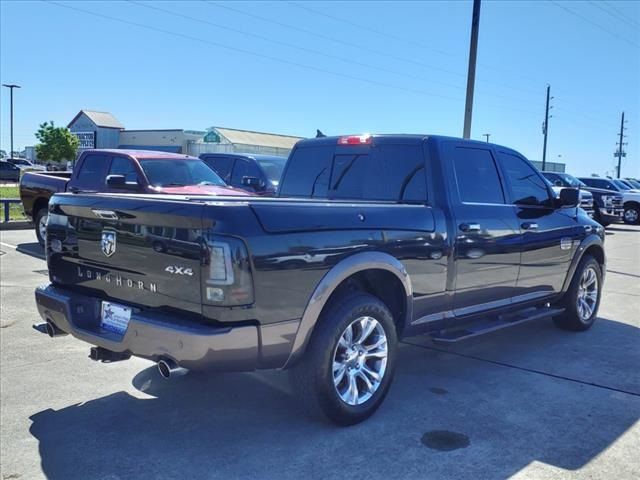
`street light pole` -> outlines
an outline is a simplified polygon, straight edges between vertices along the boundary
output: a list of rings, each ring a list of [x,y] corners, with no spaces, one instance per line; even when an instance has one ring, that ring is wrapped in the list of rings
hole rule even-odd
[[[489,139],[491,135],[492,134],[490,134],[486,133],[488,134],[484,134],[482,135],[486,137],[486,142],[489,143]]]
[[[13,88],[22,88],[18,85],[14,84],[3,84],[2,86],[6,87],[10,89],[10,149],[9,158],[12,158],[14,149],[13,142]]]
[[[471,134],[471,128],[473,104],[474,91],[476,67],[477,49],[481,0],[474,0],[473,7],[469,59],[466,97],[463,138],[469,139]]]

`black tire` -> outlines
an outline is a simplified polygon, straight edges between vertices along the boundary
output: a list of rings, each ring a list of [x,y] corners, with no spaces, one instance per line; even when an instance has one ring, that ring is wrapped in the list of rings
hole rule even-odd
[[[623,218],[625,224],[636,225],[640,223],[640,205],[635,203],[631,203],[630,205],[625,206]]]
[[[384,303],[370,294],[356,292],[339,298],[326,308],[320,318],[302,359],[290,369],[290,375],[294,389],[308,412],[314,416],[323,415],[334,423],[344,426],[353,425],[363,421],[372,415],[382,403],[390,387],[395,369],[398,342],[395,324],[391,313]],[[342,399],[334,382],[333,361],[338,349],[338,343],[348,326],[361,317],[373,317],[383,329],[387,340],[387,363],[379,384],[373,395],[361,404],[351,405]]]
[[[591,255],[586,255],[580,262],[575,272],[569,288],[563,299],[561,306],[565,307],[565,312],[561,315],[554,317],[553,321],[557,327],[565,330],[576,331],[584,331],[589,329],[595,322],[602,294],[602,273],[600,264]],[[596,297],[592,312],[586,319],[579,310],[578,303],[581,287],[581,282],[585,271],[590,269],[594,272],[596,279]]]
[[[36,236],[39,244],[43,247],[45,246],[45,238],[41,235],[40,228],[40,222],[44,218],[45,222],[48,215],[48,207],[44,207],[39,209],[34,218]]]

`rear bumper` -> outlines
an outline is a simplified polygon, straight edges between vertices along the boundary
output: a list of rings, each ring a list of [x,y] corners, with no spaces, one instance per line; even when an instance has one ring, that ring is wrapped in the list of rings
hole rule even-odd
[[[183,367],[194,370],[248,371],[258,368],[260,357],[258,326],[246,325],[229,327],[204,325],[191,321],[182,320],[178,317],[153,312],[133,311],[126,332],[122,335],[103,329],[100,324],[101,299],[83,295],[50,285],[45,285],[37,288],[35,292],[37,308],[41,317],[65,332],[92,345],[99,346],[111,351],[126,353],[155,361],[168,357]]]

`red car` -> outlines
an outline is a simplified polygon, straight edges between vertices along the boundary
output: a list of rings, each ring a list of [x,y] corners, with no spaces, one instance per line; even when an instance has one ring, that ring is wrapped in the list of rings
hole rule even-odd
[[[49,200],[52,195],[63,192],[82,193],[95,192],[194,195],[203,195],[246,196],[250,194],[245,191],[228,186],[218,175],[201,160],[195,157],[172,153],[142,150],[96,149],[84,151],[77,160],[73,172],[59,172],[25,173],[20,183],[20,193],[25,213],[34,220],[38,241],[44,245]]]

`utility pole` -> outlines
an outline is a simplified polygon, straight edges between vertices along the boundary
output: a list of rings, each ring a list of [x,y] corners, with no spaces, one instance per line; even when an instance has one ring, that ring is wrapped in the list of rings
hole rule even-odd
[[[470,139],[473,104],[476,65],[480,12],[481,0],[474,0],[473,6],[471,35],[467,83],[466,98],[464,123],[463,138]]]
[[[617,174],[617,178],[620,178],[621,174],[621,161],[623,157],[626,157],[626,152],[623,151],[623,146],[627,144],[623,142],[624,137],[625,137],[624,133],[625,127],[624,128],[625,121],[624,116],[624,112],[622,112],[621,122],[619,135],[618,150],[614,153],[614,157],[618,157]]]
[[[489,139],[491,135],[492,134],[484,134],[482,135],[486,137],[486,142],[489,143]]]
[[[545,119],[542,126],[542,130],[544,135],[544,139],[542,161],[542,171],[545,171],[546,163],[547,137],[548,135],[548,122],[550,117],[549,112],[550,108],[550,99],[554,98],[550,96],[550,85],[547,84],[546,97]]]
[[[3,84],[3,86],[10,89],[10,149],[9,158],[13,158],[13,153],[14,149],[13,142],[13,88],[22,88],[18,85],[12,84]]]

